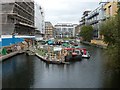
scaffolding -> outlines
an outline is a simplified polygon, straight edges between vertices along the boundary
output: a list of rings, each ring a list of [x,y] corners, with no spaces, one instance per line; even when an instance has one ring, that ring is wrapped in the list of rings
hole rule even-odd
[[[0,19],[1,17],[0,26],[2,27],[0,27],[2,31],[2,35],[8,35],[12,34],[23,35],[34,35],[35,30],[34,23],[34,1],[30,0],[8,0],[6,1],[7,0],[3,1],[4,2],[0,3],[1,8],[2,6],[2,10],[0,10]],[[7,2],[8,1],[10,2]]]

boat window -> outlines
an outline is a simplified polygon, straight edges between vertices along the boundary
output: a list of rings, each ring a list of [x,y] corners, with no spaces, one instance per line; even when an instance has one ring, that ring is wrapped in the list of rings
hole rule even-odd
[[[80,54],[80,52],[79,51],[75,51],[75,53]]]

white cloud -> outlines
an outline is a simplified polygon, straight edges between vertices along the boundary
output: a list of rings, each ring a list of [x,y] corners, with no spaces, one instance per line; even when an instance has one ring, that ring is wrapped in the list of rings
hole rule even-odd
[[[92,10],[98,7],[99,4],[98,4],[100,0],[34,0],[41,5],[44,9],[45,13],[45,20],[48,21],[52,22],[54,24],[63,22],[78,23],[79,23],[80,17],[81,17],[83,12],[88,9],[91,9]]]

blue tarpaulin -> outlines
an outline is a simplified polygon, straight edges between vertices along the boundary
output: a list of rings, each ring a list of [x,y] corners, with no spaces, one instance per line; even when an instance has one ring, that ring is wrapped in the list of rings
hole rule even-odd
[[[48,40],[48,44],[51,45],[54,43],[52,40]]]
[[[2,42],[0,40],[0,47],[2,47]]]
[[[2,42],[0,42],[0,46],[10,46],[10,45],[19,43],[25,40],[22,38],[2,38]]]
[[[36,37],[34,36],[22,36],[8,35],[3,35],[0,39],[0,47],[7,46],[8,46],[19,43],[24,41],[25,38],[29,38],[34,39]]]

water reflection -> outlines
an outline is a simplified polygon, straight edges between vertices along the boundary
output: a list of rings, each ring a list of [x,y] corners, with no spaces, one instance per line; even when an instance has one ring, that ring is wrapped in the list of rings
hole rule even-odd
[[[11,58],[8,60],[3,62],[2,65],[2,87],[5,88],[10,88],[8,87],[15,88],[21,88],[30,87],[30,86],[32,83],[34,79],[33,78],[33,73],[34,75],[33,70],[34,69],[32,59],[33,61],[34,57],[28,57],[23,54],[23,55],[16,56],[12,58]]]
[[[103,87],[108,88],[120,88],[120,84],[119,86],[120,82],[120,72],[111,72],[107,71],[105,74]]]

